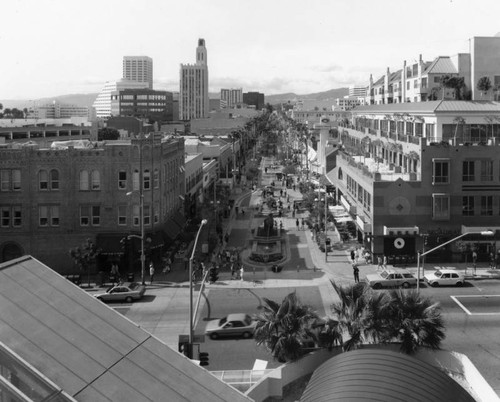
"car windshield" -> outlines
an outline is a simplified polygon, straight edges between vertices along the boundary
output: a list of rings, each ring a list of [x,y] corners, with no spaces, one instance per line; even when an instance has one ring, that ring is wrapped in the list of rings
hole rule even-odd
[[[435,271],[435,276],[440,277],[442,274],[442,272],[438,270],[439,271]]]
[[[389,273],[385,271],[384,271],[380,274],[382,278],[386,279],[389,275]]]
[[[227,317],[225,317],[221,319],[220,318],[219,325],[220,326],[224,325],[227,321]]]

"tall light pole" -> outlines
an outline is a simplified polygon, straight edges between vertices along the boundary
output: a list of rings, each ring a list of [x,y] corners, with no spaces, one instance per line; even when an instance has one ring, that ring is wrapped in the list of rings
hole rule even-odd
[[[192,351],[194,326],[193,307],[193,262],[194,256],[196,249],[198,240],[202,227],[207,223],[207,219],[203,219],[200,224],[195,240],[192,251],[191,256],[189,260],[189,292],[190,296],[189,311],[189,350],[190,358],[192,358]]]
[[[327,243],[328,238],[327,233],[327,205],[328,203],[327,198],[326,185],[325,187],[325,199],[324,197],[325,205],[325,245],[325,264],[327,261],[327,254],[328,250]]]
[[[493,236],[494,232],[490,230],[485,231],[466,232],[442,244],[441,244],[434,248],[423,253],[417,252],[417,291],[419,291],[420,285],[420,258],[438,249],[443,247],[448,244],[458,239],[470,234],[479,234],[483,236]]]

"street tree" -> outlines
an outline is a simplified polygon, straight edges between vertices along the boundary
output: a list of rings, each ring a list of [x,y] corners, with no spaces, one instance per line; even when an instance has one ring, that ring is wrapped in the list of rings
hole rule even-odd
[[[98,256],[100,255],[101,251],[91,240],[92,239],[87,239],[85,243],[80,246],[70,249],[69,253],[75,264],[79,269],[82,273],[87,273],[88,283],[89,288],[90,286],[90,273],[91,269],[95,264]]]
[[[261,311],[254,316],[257,322],[254,338],[258,345],[264,345],[276,360],[281,362],[294,361],[300,358],[304,353],[303,348],[304,342],[311,336],[310,329],[310,324],[318,318],[316,312],[309,306],[301,303],[294,291],[283,298],[281,304],[266,298],[263,299],[265,303],[262,307]]]
[[[483,94],[487,93],[492,87],[491,80],[486,76],[482,76],[478,81],[476,87],[481,93],[481,99],[483,96]]]

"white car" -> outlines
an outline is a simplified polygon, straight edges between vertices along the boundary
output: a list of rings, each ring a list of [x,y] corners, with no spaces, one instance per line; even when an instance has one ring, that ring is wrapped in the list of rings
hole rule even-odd
[[[209,336],[212,339],[217,339],[224,336],[232,336],[230,337],[240,336],[246,339],[252,337],[257,323],[249,315],[242,313],[237,314],[230,314],[226,317],[210,321],[207,324],[205,334]]]
[[[463,286],[464,282],[464,277],[462,273],[457,272],[453,270],[435,270],[437,271],[425,273],[424,278],[426,283],[433,287],[444,286],[446,285],[451,286]]]
[[[373,289],[380,289],[383,287],[399,287],[408,288],[417,284],[417,280],[412,274],[401,269],[398,270],[394,269],[389,269],[375,274],[370,274],[366,276],[367,281]]]

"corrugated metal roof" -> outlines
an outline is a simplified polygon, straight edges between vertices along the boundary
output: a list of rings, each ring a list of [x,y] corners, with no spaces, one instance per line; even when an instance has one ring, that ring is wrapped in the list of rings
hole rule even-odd
[[[416,112],[422,113],[423,112],[433,113],[441,101],[430,101],[428,102],[398,103],[375,105],[369,105],[355,107],[357,108],[353,110],[353,114],[366,113],[387,113]]]
[[[455,66],[452,62],[450,56],[438,56],[427,68],[424,72],[424,74],[458,74],[457,68]]]
[[[489,113],[500,112],[500,102],[488,101],[460,101],[438,100],[436,101],[399,103],[375,105],[369,105],[359,106],[352,111],[354,115],[358,114],[375,113],[388,113],[386,114],[407,112],[408,113],[428,113],[451,112],[457,113],[462,112],[478,112]]]
[[[436,112],[485,112],[489,113],[494,112],[500,112],[500,103],[491,101],[444,101],[436,107]]]
[[[10,348],[70,395],[80,401],[210,401],[248,401],[252,400],[230,386],[218,380],[210,373],[176,352],[142,329],[32,257],[26,256],[0,265],[0,339]]]
[[[413,401],[440,402],[444,401],[465,402],[474,401],[471,395],[457,383],[440,370],[424,362],[404,354],[380,349],[361,349],[343,353],[329,360],[316,369],[307,386],[301,398],[301,402],[342,401],[381,401],[385,402],[396,401]]]

